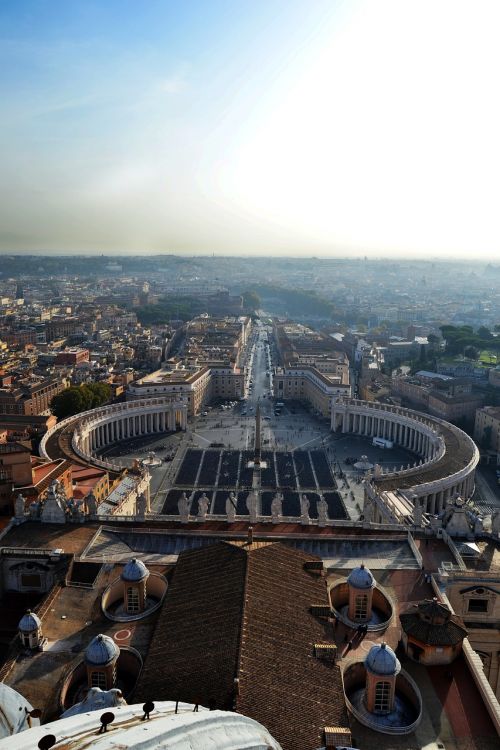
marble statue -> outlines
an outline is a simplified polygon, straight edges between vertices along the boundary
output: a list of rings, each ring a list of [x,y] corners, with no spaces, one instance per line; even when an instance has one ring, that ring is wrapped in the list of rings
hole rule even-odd
[[[136,500],[136,515],[139,519],[144,520],[146,514],[147,508],[147,499],[144,493],[140,493]]]
[[[278,523],[281,521],[283,514],[283,495],[281,492],[277,492],[274,496],[271,505],[271,511],[272,519],[273,523]]]
[[[413,494],[410,499],[413,503],[414,509],[414,525],[418,527],[422,527],[423,513],[423,509],[420,500],[416,494]]]
[[[301,504],[301,523],[309,523],[310,518],[309,515],[310,501],[304,493],[301,497],[300,506]]]
[[[93,516],[97,515],[97,501],[94,494],[91,490],[86,497],[86,501],[87,511],[89,515]]]
[[[230,493],[226,501],[226,514],[228,522],[234,522],[236,514],[236,506],[237,502],[234,491]]]
[[[25,501],[23,496],[20,492],[16,497],[15,504],[15,517],[16,521],[19,521],[25,518]]]
[[[204,492],[200,498],[199,497],[198,504],[198,518],[202,520],[206,518],[209,506],[209,500]]]
[[[67,519],[67,502],[64,490],[59,481],[55,480],[50,485],[45,502],[42,509],[41,516],[42,522],[53,523],[65,523]]]
[[[251,523],[257,523],[257,496],[254,490],[250,491],[246,500],[247,510],[248,508]]]
[[[318,524],[321,526],[325,526],[328,520],[328,505],[326,501],[322,495],[317,503],[318,517]]]
[[[178,501],[178,508],[180,517],[182,522],[188,522],[189,520],[190,501],[188,499],[185,492],[182,493]]]

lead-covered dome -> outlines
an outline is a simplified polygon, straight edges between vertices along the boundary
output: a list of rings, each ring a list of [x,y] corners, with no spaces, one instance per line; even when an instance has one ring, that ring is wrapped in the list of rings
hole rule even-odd
[[[387,644],[383,642],[379,645],[372,646],[365,660],[365,665],[366,669],[376,675],[387,676],[393,676],[399,673],[401,669],[401,665],[394,652]]]
[[[138,582],[143,580],[149,576],[149,572],[145,564],[140,560],[133,557],[125,566],[121,574],[121,580],[129,582]]]
[[[85,652],[85,659],[86,663],[96,666],[105,666],[111,663],[119,656],[120,650],[111,637],[101,634],[99,634],[91,641]]]
[[[41,621],[37,615],[29,610],[28,609],[19,622],[18,626],[18,630],[24,633],[32,633],[38,630],[41,626]]]
[[[360,566],[353,569],[347,579],[348,584],[354,588],[364,590],[370,589],[375,587],[376,583],[371,571],[362,564]]]
[[[29,702],[19,693],[12,688],[0,682],[0,740],[35,726],[38,727],[40,723],[39,719],[29,715],[33,708]]]

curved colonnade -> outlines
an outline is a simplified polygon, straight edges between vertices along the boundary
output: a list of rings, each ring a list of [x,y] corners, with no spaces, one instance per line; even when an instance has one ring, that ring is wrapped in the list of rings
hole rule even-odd
[[[183,430],[187,428],[187,402],[179,396],[175,399],[157,398],[120,403],[87,411],[63,420],[45,434],[40,444],[40,456],[51,459],[48,453],[48,444],[55,434],[70,426],[74,428],[71,445],[74,452],[87,463],[115,471],[121,471],[122,467],[96,457],[96,451],[114,443],[152,434]]]
[[[467,500],[473,493],[475,469],[479,461],[479,451],[473,440],[464,432],[454,425],[437,418],[406,408],[355,399],[344,398],[332,403],[331,428],[334,432],[350,433],[362,436],[384,438],[416,454],[416,460],[413,466],[399,471],[382,472],[371,477],[371,486],[379,496],[383,492],[400,492],[414,505],[417,497],[423,511],[434,515],[442,511],[448,501],[456,494]]]

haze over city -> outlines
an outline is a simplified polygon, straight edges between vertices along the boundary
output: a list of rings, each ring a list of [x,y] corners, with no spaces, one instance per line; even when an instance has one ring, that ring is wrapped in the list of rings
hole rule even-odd
[[[251,3],[210,2],[51,2],[6,0],[0,7],[0,58],[3,74],[0,84],[0,252],[248,254],[271,255],[375,255],[496,259],[500,232],[496,217],[500,118],[496,87],[500,56],[497,40],[500,8],[495,2],[351,2],[257,0]]]

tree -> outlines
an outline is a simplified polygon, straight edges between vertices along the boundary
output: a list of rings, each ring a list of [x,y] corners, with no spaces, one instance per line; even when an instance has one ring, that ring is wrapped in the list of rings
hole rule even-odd
[[[434,348],[438,346],[440,341],[440,337],[435,334],[430,333],[427,337],[428,343],[429,341],[429,346],[434,349]]]
[[[477,331],[477,335],[482,339],[492,339],[493,337],[492,333],[491,332],[487,327],[483,326],[480,326]]]
[[[476,360],[478,359],[479,355],[479,350],[475,347],[471,345],[469,345],[464,348],[464,356],[469,359]]]
[[[253,311],[258,310],[261,306],[261,299],[259,295],[253,290],[248,290],[243,292],[242,296],[243,298],[243,303],[244,307]]]
[[[78,413],[84,410],[84,395],[81,389],[76,387],[71,387],[66,389],[53,397],[50,404],[52,412],[58,419],[63,419]]]
[[[53,397],[51,401],[51,409],[53,413],[59,420],[79,413],[100,406],[109,401],[111,394],[111,389],[110,384],[99,382],[73,386],[65,390]]]

